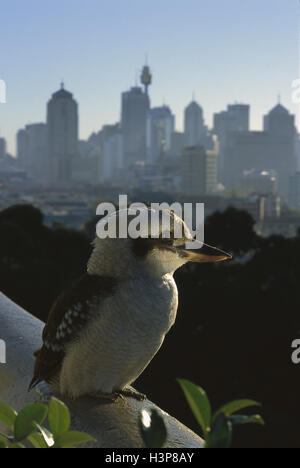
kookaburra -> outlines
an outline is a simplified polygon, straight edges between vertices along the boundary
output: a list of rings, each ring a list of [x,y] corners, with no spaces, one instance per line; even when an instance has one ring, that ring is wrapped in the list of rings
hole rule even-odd
[[[126,395],[142,398],[141,394],[134,391],[130,386],[139,376],[148,365],[160,348],[166,335],[175,321],[178,304],[178,292],[173,276],[174,272],[187,262],[216,262],[232,258],[221,250],[204,245],[200,250],[186,249],[186,242],[196,242],[182,219],[171,213],[172,220],[169,238],[164,236],[162,225],[157,226],[157,237],[95,239],[93,252],[87,266],[87,273],[71,287],[58,297],[51,310],[43,332],[43,345],[35,354],[36,359],[33,378],[29,388],[33,389],[40,381],[45,381],[63,396],[75,398],[85,395],[92,395],[113,400],[119,396]],[[182,238],[174,237],[175,227],[182,227]]]

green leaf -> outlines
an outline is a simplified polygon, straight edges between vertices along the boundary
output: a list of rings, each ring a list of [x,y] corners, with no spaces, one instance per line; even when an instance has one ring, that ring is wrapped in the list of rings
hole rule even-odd
[[[50,401],[49,407],[49,411],[48,416],[50,428],[53,434],[55,439],[60,436],[64,433],[68,431],[70,427],[70,414],[68,409],[66,405],[62,402],[56,398],[52,397]]]
[[[23,449],[26,447],[22,444],[18,443],[13,443],[10,447],[10,448],[19,449]]]
[[[36,428],[34,423],[42,424],[45,419],[47,415],[48,409],[45,405],[41,404],[33,404],[26,407],[17,415],[14,426],[14,432],[15,440],[18,442],[22,440],[35,431]]]
[[[69,448],[73,446],[95,440],[92,437],[85,433],[76,431],[68,431],[63,434],[56,440],[54,448]]]
[[[229,419],[233,425],[253,424],[258,424],[263,426],[265,425],[264,421],[260,415],[254,415],[250,416],[244,415],[231,415],[233,416],[229,416]]]
[[[162,448],[167,438],[167,432],[164,420],[161,414],[160,415],[156,409],[151,409],[149,410],[142,410],[140,415],[139,422],[140,431],[145,444],[147,448]]]
[[[229,416],[234,413],[243,409],[250,407],[257,406],[261,406],[261,404],[257,402],[252,400],[248,400],[244,399],[245,400],[236,400],[229,403],[221,407],[215,414],[213,418],[214,421],[220,413],[222,413],[226,416]]]
[[[231,444],[232,438],[232,424],[229,419],[221,412],[217,417],[214,423],[213,423],[211,431],[206,439],[205,448],[229,448]]]
[[[35,425],[40,432],[48,448],[49,448],[53,447],[55,443],[53,435],[50,431],[36,423],[35,424]]]
[[[32,433],[26,438],[30,441],[34,448],[40,448],[44,449],[48,448],[48,447],[41,433]]]
[[[211,406],[208,398],[205,391],[200,387],[187,380],[181,380],[180,378],[179,383],[183,390],[189,405],[193,413],[201,427],[205,438],[206,438],[208,434],[210,429],[211,419]]]
[[[0,421],[1,421],[5,424],[12,430],[14,429],[14,425],[17,414],[18,413],[9,406],[4,403],[1,403],[0,401]]]

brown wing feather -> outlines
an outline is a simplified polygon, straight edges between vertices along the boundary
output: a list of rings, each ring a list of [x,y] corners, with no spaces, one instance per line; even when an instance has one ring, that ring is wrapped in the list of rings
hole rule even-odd
[[[34,370],[34,375],[29,387],[29,391],[36,386],[42,380],[49,382],[56,377],[60,370],[65,354],[65,348],[68,343],[72,342],[88,322],[91,305],[97,305],[106,297],[112,294],[116,287],[116,279],[109,277],[102,277],[94,275],[90,275],[86,273],[68,289],[58,297],[50,311],[48,319],[43,331],[43,346],[33,354],[36,359]]]

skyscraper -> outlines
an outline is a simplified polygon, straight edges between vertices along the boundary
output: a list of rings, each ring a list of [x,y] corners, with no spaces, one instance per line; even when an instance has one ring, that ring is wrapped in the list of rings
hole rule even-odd
[[[233,105],[228,105],[226,111],[222,111],[214,114],[214,132],[218,135],[219,139],[224,138],[227,133],[231,131],[249,131],[249,118],[250,106],[242,104],[235,104]]]
[[[264,118],[264,131],[272,134],[276,134],[277,136],[281,136],[294,137],[296,133],[295,126],[295,116],[290,114],[288,110],[283,106],[279,102]]]
[[[0,159],[1,159],[5,158],[6,154],[6,142],[5,138],[0,138]]]
[[[185,148],[181,159],[181,188],[183,194],[192,196],[203,195],[215,192],[217,187],[217,151],[206,151],[203,146],[195,146],[191,147]]]
[[[149,96],[139,87],[134,87],[122,94],[121,123],[121,127],[123,135],[124,164],[127,167],[139,160],[146,160],[146,125],[148,113],[150,106]]]
[[[206,133],[206,129],[204,124],[203,111],[201,106],[197,102],[193,100],[185,109],[184,116],[184,123],[185,145],[186,147],[195,146],[200,144]]]
[[[118,132],[106,139],[103,145],[102,163],[101,178],[101,182],[113,182],[117,181],[120,177],[120,173],[123,168],[123,137],[121,132]]]
[[[171,149],[171,145],[172,135],[174,131],[175,127],[175,117],[168,106],[165,105],[161,107],[157,107],[150,109],[148,116],[147,123],[147,143],[148,161],[151,163],[156,162],[167,152]]]
[[[27,150],[27,134],[25,129],[20,129],[17,133],[16,139],[17,153],[17,157],[18,163],[21,168],[26,169],[26,163],[28,153]]]
[[[269,112],[269,113],[264,119],[264,131],[232,131],[227,134],[226,143],[224,150],[224,170],[223,174],[225,186],[229,189],[235,188],[239,185],[244,172],[254,169],[258,171],[275,171],[278,175],[278,191],[280,196],[286,200],[288,199],[290,178],[295,172],[297,168],[297,164],[295,150],[295,135],[294,116],[289,113],[284,107],[279,104]]]
[[[184,133],[182,132],[174,131],[171,136],[171,144],[170,155],[173,157],[180,157],[183,151],[185,145],[184,142]]]
[[[47,127],[45,123],[36,123],[34,124],[26,125],[25,129],[19,130],[17,134],[17,156],[21,166],[27,173],[30,178],[37,182],[42,180],[49,179],[49,171],[47,149]]]
[[[289,186],[289,205],[295,209],[299,209],[300,207],[300,172],[295,172],[295,174],[294,175],[290,177]]]
[[[250,106],[246,104],[234,104],[232,105],[228,105],[227,111],[228,113],[229,119],[231,119],[234,126],[234,131],[249,131],[249,116]]]
[[[226,111],[222,111],[214,114],[214,133],[218,136],[219,144],[219,158],[218,177],[220,182],[225,183],[225,173],[226,169],[225,164],[225,154],[224,156],[225,149],[230,132],[249,132],[249,122],[250,106],[245,104],[235,104],[233,105],[228,105]]]
[[[72,170],[72,159],[78,154],[78,107],[77,103],[73,98],[72,94],[64,89],[63,83],[61,89],[53,94],[47,106],[48,143],[49,164],[51,177],[52,182],[60,184],[71,182]]]

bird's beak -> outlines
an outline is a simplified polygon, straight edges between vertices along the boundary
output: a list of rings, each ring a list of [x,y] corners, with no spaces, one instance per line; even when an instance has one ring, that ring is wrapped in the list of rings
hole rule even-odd
[[[232,259],[232,255],[225,252],[216,248],[203,243],[196,240],[191,241],[195,245],[195,249],[190,249],[182,248],[182,254],[186,257],[188,261],[202,263],[212,263],[219,262]]]

